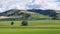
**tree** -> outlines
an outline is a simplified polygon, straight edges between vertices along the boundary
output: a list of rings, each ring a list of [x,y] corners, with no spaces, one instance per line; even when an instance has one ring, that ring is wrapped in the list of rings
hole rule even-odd
[[[23,26],[27,26],[28,24],[29,23],[25,20],[21,22],[22,27]]]

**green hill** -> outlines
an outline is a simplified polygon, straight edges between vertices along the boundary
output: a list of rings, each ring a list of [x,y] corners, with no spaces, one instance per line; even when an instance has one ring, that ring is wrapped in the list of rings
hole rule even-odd
[[[0,19],[2,15],[4,19],[7,19],[7,16],[9,20],[10,18],[13,19],[14,18],[14,19],[24,18],[24,17],[27,17],[27,18],[30,17],[31,19],[36,20],[36,19],[51,19],[51,17],[33,12],[30,12],[25,10],[11,9],[11,10],[6,11],[0,14]],[[6,18],[5,18],[6,17]]]

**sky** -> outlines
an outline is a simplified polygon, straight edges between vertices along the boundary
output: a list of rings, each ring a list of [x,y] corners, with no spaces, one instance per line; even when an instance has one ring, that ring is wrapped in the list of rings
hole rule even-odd
[[[51,9],[56,10],[60,10],[60,0],[0,0],[0,12],[3,12],[7,10],[14,9],[21,9],[25,10],[30,9],[44,9],[42,10]]]

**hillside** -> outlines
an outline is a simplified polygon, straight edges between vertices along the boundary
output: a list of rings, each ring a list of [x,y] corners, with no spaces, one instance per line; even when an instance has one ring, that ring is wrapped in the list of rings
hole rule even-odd
[[[0,18],[2,18],[2,15],[4,19],[5,17],[8,18],[6,17],[11,18],[19,18],[17,19],[21,18],[22,19],[23,18],[30,19],[28,18],[33,19],[50,19],[52,18],[46,15],[41,14],[34,12],[26,10],[20,10],[16,9],[13,9],[6,11],[2,13],[0,13]]]
[[[47,10],[35,9],[31,9],[33,10],[28,10],[26,11],[34,12],[45,15],[52,17],[56,17],[56,15],[57,15],[55,10]]]

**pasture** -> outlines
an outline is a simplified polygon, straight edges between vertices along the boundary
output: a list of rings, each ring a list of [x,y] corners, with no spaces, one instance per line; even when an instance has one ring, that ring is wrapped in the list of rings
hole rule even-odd
[[[11,25],[11,21],[0,21],[0,34],[60,34],[60,20],[31,20],[33,21],[28,21],[28,26],[21,26],[21,22],[23,21],[14,21],[14,25]]]
[[[30,20],[32,21],[28,21],[28,26],[26,27],[60,27],[60,20]],[[13,21],[14,23],[14,25],[11,25],[11,21],[0,21],[0,27],[21,27],[21,22],[23,21]]]
[[[0,28],[0,34],[60,34],[60,29],[36,29],[24,28],[26,29],[22,28]]]

